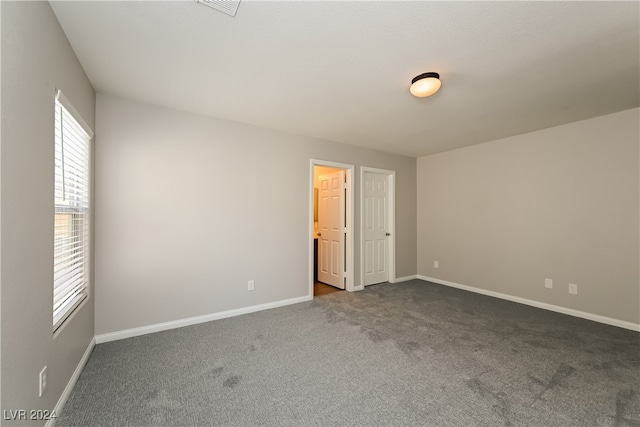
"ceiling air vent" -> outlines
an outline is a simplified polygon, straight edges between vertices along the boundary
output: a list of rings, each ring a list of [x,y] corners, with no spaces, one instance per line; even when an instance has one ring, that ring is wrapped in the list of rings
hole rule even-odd
[[[235,16],[240,2],[240,0],[196,0],[196,2],[210,7],[231,16]]]

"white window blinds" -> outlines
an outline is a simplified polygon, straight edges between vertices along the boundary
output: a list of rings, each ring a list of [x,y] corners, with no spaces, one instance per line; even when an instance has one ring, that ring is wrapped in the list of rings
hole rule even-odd
[[[54,263],[53,305],[53,326],[54,332],[88,294],[89,274],[89,238],[90,144],[90,137],[78,122],[56,96],[55,105],[55,188]]]

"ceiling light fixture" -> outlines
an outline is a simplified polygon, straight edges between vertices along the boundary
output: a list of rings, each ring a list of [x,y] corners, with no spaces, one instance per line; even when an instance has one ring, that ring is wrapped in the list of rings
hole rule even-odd
[[[417,97],[421,98],[430,96],[434,94],[439,90],[441,86],[441,82],[439,78],[439,74],[435,72],[428,72],[419,75],[413,78],[411,82],[410,90],[411,94]]]

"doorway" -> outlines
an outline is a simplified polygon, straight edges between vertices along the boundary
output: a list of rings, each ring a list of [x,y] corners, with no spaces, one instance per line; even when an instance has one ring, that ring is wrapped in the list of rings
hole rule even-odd
[[[395,171],[362,167],[361,172],[361,273],[362,287],[380,283],[395,281]]]
[[[336,289],[354,290],[354,240],[353,236],[354,224],[354,198],[353,187],[354,165],[312,159],[310,166],[310,195],[309,236],[310,240],[309,251],[309,295],[313,297],[316,280],[327,284]]]

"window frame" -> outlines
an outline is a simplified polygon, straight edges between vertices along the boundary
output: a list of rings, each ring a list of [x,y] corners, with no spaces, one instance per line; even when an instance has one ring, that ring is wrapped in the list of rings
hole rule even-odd
[[[90,290],[92,274],[92,221],[93,217],[92,200],[92,150],[93,132],[60,90],[57,89],[54,103],[54,205],[54,238],[52,290],[53,332],[59,331],[90,296]],[[65,130],[70,136],[65,138]],[[70,160],[65,160],[65,152]]]

